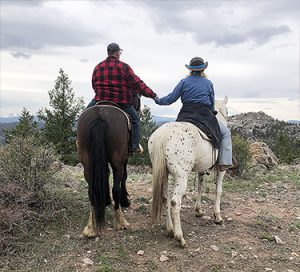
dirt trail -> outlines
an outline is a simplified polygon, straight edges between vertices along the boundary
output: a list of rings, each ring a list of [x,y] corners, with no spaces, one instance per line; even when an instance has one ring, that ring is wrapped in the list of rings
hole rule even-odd
[[[80,233],[86,223],[88,215],[88,203],[86,195],[86,188],[68,188],[70,194],[74,194],[81,204],[73,210],[62,211],[62,221],[50,223],[32,242],[28,247],[28,252],[8,263],[2,271],[13,270],[17,268],[21,271],[169,271],[262,271],[285,272],[300,271],[300,194],[299,169],[295,168],[290,171],[283,169],[245,180],[233,180],[228,176],[224,183],[221,208],[224,224],[220,225],[214,224],[212,218],[214,194],[214,185],[210,182],[205,183],[205,193],[203,201],[204,218],[194,217],[193,209],[195,194],[192,175],[181,213],[183,231],[189,247],[182,250],[173,239],[168,238],[164,226],[164,217],[161,225],[151,227],[150,223],[151,193],[151,174],[129,171],[128,188],[132,203],[131,207],[124,212],[130,226],[128,230],[118,231],[113,230],[112,213],[108,208],[107,215],[107,228],[103,233],[102,237],[95,239],[85,239],[80,237]],[[275,236],[280,239],[276,243]]]

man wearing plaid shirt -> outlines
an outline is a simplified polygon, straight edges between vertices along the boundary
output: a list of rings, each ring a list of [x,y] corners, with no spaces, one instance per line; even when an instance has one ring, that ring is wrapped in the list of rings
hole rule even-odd
[[[132,98],[135,93],[157,100],[158,98],[156,94],[135,74],[130,66],[124,62],[120,61],[120,57],[122,50],[117,43],[110,43],[107,48],[108,57],[97,65],[94,69],[92,77],[92,85],[95,92],[95,98],[89,103],[88,107],[94,106],[98,101],[102,100],[111,101],[119,105],[121,109],[127,113],[132,118],[132,147],[134,153],[141,153],[142,151],[139,144],[140,138],[140,119],[139,115],[134,108],[132,104]]]

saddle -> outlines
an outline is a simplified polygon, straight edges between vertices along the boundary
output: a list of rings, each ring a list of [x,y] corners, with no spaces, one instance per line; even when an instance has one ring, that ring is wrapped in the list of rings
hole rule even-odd
[[[218,149],[220,144],[221,138],[221,134],[218,122],[215,116],[210,109],[206,105],[199,103],[184,103],[177,117],[176,122],[189,122],[193,124],[199,128],[211,141],[214,147]]]
[[[116,108],[117,109],[125,115],[127,121],[128,129],[131,133],[132,129],[132,124],[130,116],[120,108],[118,104],[114,102],[105,100],[101,100],[103,101],[98,101],[96,104],[96,106],[100,106]]]
[[[99,100],[101,101],[97,101],[96,105],[109,105],[114,106],[119,108],[119,105],[116,103],[111,101],[103,100]]]

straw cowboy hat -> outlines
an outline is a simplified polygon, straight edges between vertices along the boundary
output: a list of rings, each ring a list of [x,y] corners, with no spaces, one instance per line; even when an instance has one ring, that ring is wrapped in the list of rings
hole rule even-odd
[[[190,65],[185,64],[186,68],[187,68],[192,71],[203,71],[207,68],[208,64],[208,62],[203,62],[205,61],[201,58],[199,57],[196,57],[192,58],[189,64]]]

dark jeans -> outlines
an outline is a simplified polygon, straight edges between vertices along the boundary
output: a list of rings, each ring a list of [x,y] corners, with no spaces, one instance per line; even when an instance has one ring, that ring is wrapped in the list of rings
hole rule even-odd
[[[138,113],[131,104],[119,104],[120,108],[130,116],[132,123],[132,148],[135,149],[139,147],[140,137],[140,118]],[[94,99],[93,98],[86,108],[88,108],[93,106],[98,102]]]
[[[132,121],[132,148],[135,149],[139,147],[140,137],[140,118],[138,113],[131,104],[119,104],[120,108],[129,115]]]

